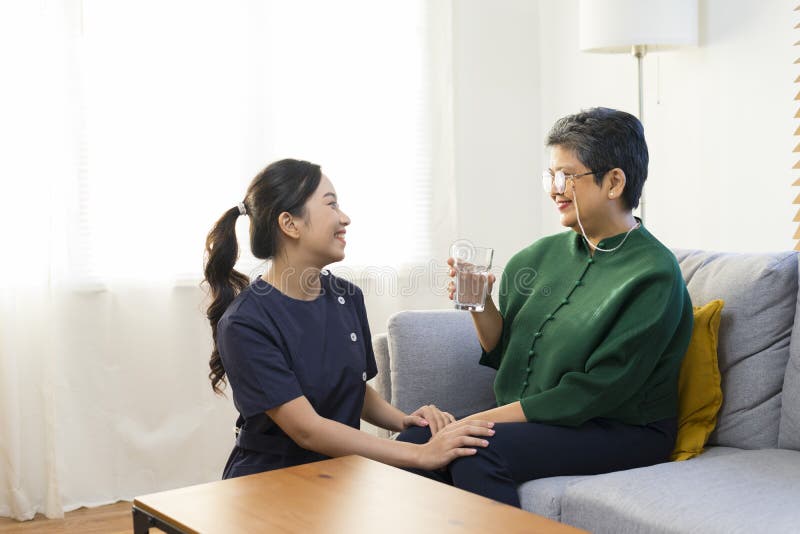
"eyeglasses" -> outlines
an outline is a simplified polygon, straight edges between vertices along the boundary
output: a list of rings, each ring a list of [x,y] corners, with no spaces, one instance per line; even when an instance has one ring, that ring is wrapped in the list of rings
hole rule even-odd
[[[554,186],[557,193],[562,195],[566,189],[566,182],[567,178],[574,180],[581,177],[594,174],[604,174],[609,171],[604,171],[601,173],[597,173],[593,171],[580,174],[566,174],[560,170],[553,175],[549,170],[542,171],[542,185],[543,189],[546,193],[550,193],[551,189]]]

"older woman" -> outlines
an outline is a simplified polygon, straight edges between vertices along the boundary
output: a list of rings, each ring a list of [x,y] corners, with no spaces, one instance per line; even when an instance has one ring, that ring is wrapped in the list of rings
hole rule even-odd
[[[444,471],[419,473],[518,507],[517,484],[537,478],[564,475],[595,474],[655,464],[668,460],[677,434],[677,382],[681,363],[691,336],[693,318],[691,302],[675,257],[633,216],[647,175],[648,153],[641,123],[630,114],[606,108],[595,108],[558,120],[546,139],[551,152],[549,169],[543,173],[543,184],[558,212],[561,224],[571,230],[541,239],[516,254],[507,264],[499,290],[499,310],[489,298],[484,312],[471,314],[484,352],[479,363],[497,369],[494,389],[498,407],[469,417],[494,421],[496,433],[475,456],[457,459]],[[399,440],[421,443],[430,438],[430,429],[414,428],[401,433]]]

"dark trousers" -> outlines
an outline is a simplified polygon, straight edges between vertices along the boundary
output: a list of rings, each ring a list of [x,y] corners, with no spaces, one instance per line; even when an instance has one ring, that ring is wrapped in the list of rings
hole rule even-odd
[[[672,418],[643,426],[629,425],[606,419],[594,419],[576,428],[530,422],[494,424],[495,435],[487,438],[489,445],[485,448],[478,448],[475,455],[456,459],[445,470],[433,472],[414,469],[410,471],[504,503],[520,507],[517,485],[530,480],[554,476],[575,475],[590,475],[647,466],[667,461],[673,449],[677,432],[676,419]],[[397,440],[420,444],[426,443],[431,438],[430,429],[423,427],[413,427],[401,433]]]

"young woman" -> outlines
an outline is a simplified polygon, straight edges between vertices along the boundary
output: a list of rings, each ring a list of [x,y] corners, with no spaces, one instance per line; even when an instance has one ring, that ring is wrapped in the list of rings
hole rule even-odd
[[[288,159],[271,164],[253,179],[243,202],[225,212],[206,237],[205,280],[212,300],[207,312],[214,342],[209,375],[214,392],[220,393],[226,378],[231,384],[234,404],[239,414],[236,425],[236,443],[224,468],[223,479],[354,453],[398,467],[437,469],[462,456],[471,455],[488,443],[482,436],[493,436],[492,423],[475,419],[451,424],[453,416],[427,405],[408,415],[391,406],[365,382],[377,374],[362,292],[356,286],[331,274],[325,267],[344,258],[346,228],[351,221],[340,208],[333,185],[316,164]],[[252,282],[233,268],[239,254],[234,225],[241,214],[250,219],[250,248],[255,257],[271,261],[268,271]],[[378,438],[359,430],[360,419],[396,432],[415,426],[432,427],[436,437],[419,445]]]
[[[491,447],[479,449],[476,455],[454,461],[446,471],[422,474],[518,507],[517,485],[529,480],[560,475],[588,475],[651,465],[668,460],[676,439],[679,369],[692,333],[693,318],[692,305],[676,258],[633,216],[647,175],[648,153],[641,122],[630,114],[606,108],[595,108],[557,120],[546,139],[551,151],[550,167],[543,174],[543,185],[567,231],[540,239],[516,254],[507,264],[501,282],[498,309],[489,297],[484,313],[472,313],[477,335],[484,351],[479,363],[497,369],[494,387],[498,407],[470,416],[497,422],[497,435],[489,439]],[[423,444],[436,429],[409,428],[397,439]]]

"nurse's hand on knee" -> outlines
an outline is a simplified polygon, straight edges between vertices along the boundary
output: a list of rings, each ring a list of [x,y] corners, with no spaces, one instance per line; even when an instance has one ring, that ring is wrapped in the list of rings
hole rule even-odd
[[[421,407],[411,414],[405,417],[403,422],[405,430],[411,426],[429,426],[432,435],[436,434],[446,426],[456,420],[450,413],[442,411],[433,404],[427,405]]]
[[[445,466],[457,458],[476,454],[478,448],[488,447],[489,443],[484,437],[494,436],[493,423],[479,420],[463,420],[448,425],[433,437],[428,443],[421,445],[418,459],[419,467],[428,470],[434,470]]]

